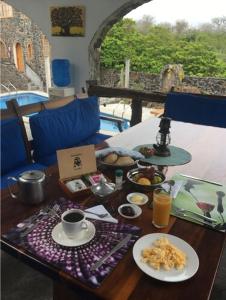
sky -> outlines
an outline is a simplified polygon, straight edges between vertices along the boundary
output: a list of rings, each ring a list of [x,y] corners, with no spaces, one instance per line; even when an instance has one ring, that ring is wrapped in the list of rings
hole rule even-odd
[[[145,15],[149,15],[155,18],[154,19],[155,23],[170,22],[168,23],[174,24],[178,20],[184,20],[188,22],[191,26],[197,26],[202,23],[210,23],[212,18],[226,16],[226,0],[153,0],[141,6],[131,12],[125,16],[135,20],[139,20]]]

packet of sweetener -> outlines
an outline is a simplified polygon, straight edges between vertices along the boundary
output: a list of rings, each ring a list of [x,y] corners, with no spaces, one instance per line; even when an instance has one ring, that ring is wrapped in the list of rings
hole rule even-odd
[[[88,178],[89,181],[92,185],[95,184],[99,183],[101,179],[105,179],[104,175],[101,173],[102,174],[97,174],[89,175]]]

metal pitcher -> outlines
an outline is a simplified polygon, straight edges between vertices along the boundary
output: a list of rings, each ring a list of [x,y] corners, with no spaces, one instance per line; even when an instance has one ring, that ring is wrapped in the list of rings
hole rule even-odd
[[[19,190],[17,194],[13,193],[10,187],[11,186],[8,186],[10,193],[13,198],[17,198],[24,202],[24,203],[31,204],[37,204],[42,202],[45,198],[45,189],[46,177],[45,173],[39,170],[30,170],[22,173],[17,177],[19,178],[13,177],[8,177],[8,180],[11,179],[17,182],[18,188]]]

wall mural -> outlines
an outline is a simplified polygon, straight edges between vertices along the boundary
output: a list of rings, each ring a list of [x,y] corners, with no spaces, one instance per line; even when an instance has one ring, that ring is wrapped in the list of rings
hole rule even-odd
[[[52,36],[84,36],[85,34],[85,7],[83,6],[71,6],[67,7],[50,7],[51,26]]]

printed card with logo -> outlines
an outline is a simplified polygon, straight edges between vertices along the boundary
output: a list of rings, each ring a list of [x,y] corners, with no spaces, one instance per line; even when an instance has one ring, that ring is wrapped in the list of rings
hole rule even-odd
[[[96,163],[95,152],[94,145],[87,145],[89,146],[84,146],[71,148],[60,150],[57,151],[57,157],[59,169],[60,179],[68,179],[78,177],[85,174],[96,172],[97,168]]]
[[[69,197],[73,197],[81,193],[90,193],[90,187],[92,183],[86,178],[92,174],[96,175],[97,170],[95,152],[94,145],[89,145],[87,146],[83,146],[60,150],[57,151],[57,157],[60,177],[59,182],[60,186]]]

